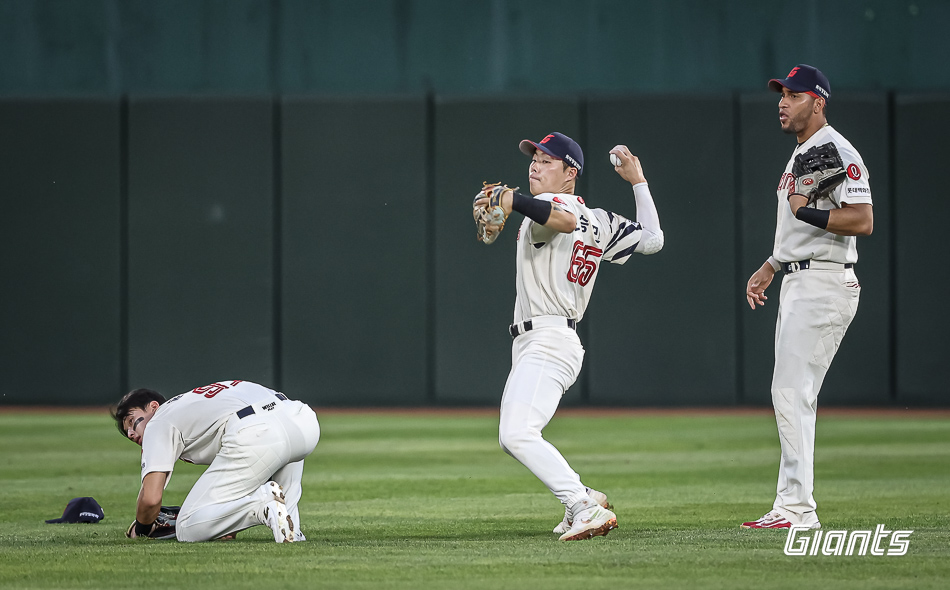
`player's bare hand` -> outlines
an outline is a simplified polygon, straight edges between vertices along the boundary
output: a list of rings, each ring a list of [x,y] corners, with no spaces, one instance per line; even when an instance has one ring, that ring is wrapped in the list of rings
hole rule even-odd
[[[620,160],[622,166],[615,166],[615,170],[620,176],[633,185],[644,182],[646,182],[638,156],[633,155],[625,145],[616,145],[609,153],[617,156]]]
[[[774,270],[770,264],[767,262],[751,276],[747,284],[746,294],[748,303],[753,310],[756,308],[756,304],[763,307],[767,298],[764,293],[774,277]]]

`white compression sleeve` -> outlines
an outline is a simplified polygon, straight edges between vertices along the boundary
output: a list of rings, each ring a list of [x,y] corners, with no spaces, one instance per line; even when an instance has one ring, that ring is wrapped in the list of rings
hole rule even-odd
[[[657,211],[647,183],[643,182],[633,186],[633,190],[637,209],[637,222],[645,229],[649,229],[655,232],[661,232],[660,225]]]
[[[643,236],[635,251],[644,254],[652,254],[661,250],[664,244],[663,232],[660,226],[657,210],[647,183],[643,182],[633,186],[637,210],[637,222],[642,226]]]

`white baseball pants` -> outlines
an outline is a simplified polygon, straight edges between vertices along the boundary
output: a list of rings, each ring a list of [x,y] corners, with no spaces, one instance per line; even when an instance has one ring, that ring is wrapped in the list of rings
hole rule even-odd
[[[818,520],[814,495],[814,463],[817,399],[824,377],[857,310],[861,290],[853,269],[829,270],[810,269],[788,274],[783,278],[775,337],[775,361],[771,391],[781,445],[781,456],[776,498],[773,507],[793,524],[815,524]]]
[[[207,469],[199,478],[183,502],[176,526],[177,540],[191,542],[206,541],[261,524],[264,505],[273,499],[261,487],[270,480],[277,482],[284,490],[287,508],[297,531],[300,523],[298,505],[302,492],[303,459],[313,451],[319,441],[320,429],[316,414],[304,402],[292,401],[278,402],[273,411],[260,411],[243,418],[233,417],[228,420],[222,440],[222,448]]]
[[[512,366],[502,398],[500,411],[499,442],[503,450],[528,468],[564,505],[569,505],[577,498],[587,494],[580,479],[556,448],[542,438],[542,431],[552,418],[563,395],[576,379],[582,366],[584,350],[575,331],[566,327],[548,327],[535,329],[515,338],[512,345]]]

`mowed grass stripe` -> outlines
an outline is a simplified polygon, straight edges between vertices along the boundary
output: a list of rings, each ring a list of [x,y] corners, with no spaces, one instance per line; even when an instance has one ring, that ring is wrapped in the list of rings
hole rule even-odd
[[[322,440],[306,469],[301,514],[308,543],[277,546],[262,526],[239,534],[238,541],[219,543],[132,542],[124,538],[138,491],[138,449],[120,437],[107,415],[42,413],[0,414],[0,588],[256,588],[277,586],[351,588],[495,588],[508,586],[610,588],[800,588],[803,584],[853,588],[943,588],[950,577],[950,420],[832,416],[819,418],[817,464],[818,510],[826,529],[872,529],[878,523],[914,531],[907,557],[785,557],[783,531],[740,531],[738,523],[764,514],[774,496],[779,451],[773,418],[761,415],[681,415],[557,416],[545,432],[589,484],[609,493],[622,527],[606,537],[580,543],[558,543],[551,531],[564,509],[536,479],[498,448],[495,416],[403,413],[328,413],[321,417]],[[105,509],[107,519],[96,525],[45,525],[43,519],[59,516],[68,498],[93,495]],[[203,468],[180,463],[166,491],[166,503],[180,503]]]

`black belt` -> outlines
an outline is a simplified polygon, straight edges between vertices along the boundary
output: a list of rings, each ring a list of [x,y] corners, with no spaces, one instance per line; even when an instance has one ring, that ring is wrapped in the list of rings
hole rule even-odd
[[[249,405],[237,411],[236,414],[239,419],[252,415],[256,413],[254,409],[253,405]],[[275,393],[276,397],[282,401],[288,401],[288,398],[284,394],[280,393]]]
[[[826,265],[837,266],[843,269],[850,269],[854,267],[854,263],[838,263],[822,261],[802,260],[804,261],[786,262],[780,263],[783,271],[787,274],[793,273],[802,270],[808,270],[814,262],[816,267],[822,266],[828,269]]]
[[[533,320],[526,320],[516,324],[509,325],[509,332],[512,337],[516,337],[534,329]],[[568,328],[576,330],[576,320],[569,318],[563,318],[565,324]]]

